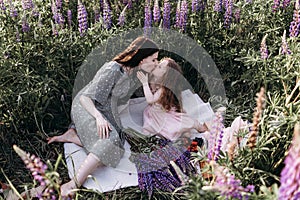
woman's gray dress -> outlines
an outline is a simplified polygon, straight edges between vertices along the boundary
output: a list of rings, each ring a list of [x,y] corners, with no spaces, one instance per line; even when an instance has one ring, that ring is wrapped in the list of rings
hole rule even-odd
[[[84,147],[87,151],[96,155],[103,164],[107,166],[116,167],[124,153],[124,138],[120,121],[117,110],[118,105],[126,102],[135,90],[139,82],[134,76],[131,77],[122,71],[121,65],[114,61],[111,61],[103,65],[97,73],[91,82],[80,91],[73,100],[71,112],[72,119],[75,124],[78,135]],[[79,101],[81,95],[89,97],[94,101],[96,107],[111,125],[112,129],[109,139],[100,139],[97,131],[95,118],[88,113]]]

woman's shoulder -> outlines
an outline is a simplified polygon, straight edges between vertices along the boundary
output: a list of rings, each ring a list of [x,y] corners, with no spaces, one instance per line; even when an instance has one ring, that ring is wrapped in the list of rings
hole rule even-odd
[[[114,61],[108,61],[110,62],[106,62],[103,67],[105,67],[105,68],[110,70],[115,71],[121,72],[121,66],[118,62]]]

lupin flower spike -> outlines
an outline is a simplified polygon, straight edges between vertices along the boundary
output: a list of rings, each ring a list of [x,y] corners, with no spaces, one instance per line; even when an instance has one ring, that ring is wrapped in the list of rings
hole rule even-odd
[[[278,200],[290,200],[299,199],[300,195],[300,181],[299,183],[300,175],[300,164],[299,166],[300,160],[300,124],[299,122],[295,125],[294,130],[294,134],[293,138],[292,143],[289,149],[288,154],[284,161],[285,165],[281,173],[280,182],[280,186],[279,191]]]
[[[293,20],[290,24],[289,35],[291,37],[297,37],[299,33],[300,25],[300,8],[299,4],[300,4],[299,0],[296,0],[294,13],[293,16]]]
[[[39,199],[51,199],[55,200],[56,198],[54,191],[53,186],[49,186],[50,182],[50,181],[46,176],[46,170],[48,169],[47,165],[42,162],[40,158],[25,152],[17,146],[13,144],[13,148],[15,151],[21,158],[25,164],[27,169],[29,169],[35,180],[39,182],[40,186],[45,186],[45,188],[40,194],[36,194]]]
[[[166,29],[170,29],[170,18],[171,6],[169,0],[164,0],[163,18],[163,28]]]
[[[264,61],[265,60],[267,59],[269,55],[268,56],[268,51],[266,43],[266,39],[268,35],[267,33],[263,38],[261,42],[260,49],[261,57]]]
[[[153,12],[153,21],[158,23],[159,22],[161,17],[160,13],[160,9],[158,0],[156,0],[154,1]]]
[[[280,52],[282,55],[286,55],[286,54],[290,55],[292,53],[288,46],[286,39],[286,31],[285,29],[282,37],[282,42]]]
[[[261,115],[263,110],[265,98],[265,91],[263,87],[262,86],[259,93],[257,93],[256,106],[256,108],[253,115],[253,123],[251,128],[250,135],[248,140],[248,144],[247,144],[250,149],[253,150],[253,149],[256,145],[256,141],[258,133],[258,125],[260,121]]]
[[[125,24],[126,16],[126,10],[128,6],[128,3],[124,8],[120,14],[119,18],[118,21],[119,19],[118,23],[121,27],[122,26]]]
[[[219,192],[219,193],[227,199],[238,199],[242,200],[243,199],[247,199],[249,194],[250,193],[254,192],[254,186],[252,185],[248,185],[245,187],[242,186],[240,180],[235,178],[235,175],[231,174],[229,171],[229,169],[219,165],[214,161],[209,162],[213,167],[216,178],[212,186],[203,186],[202,189],[205,190],[210,190]]]

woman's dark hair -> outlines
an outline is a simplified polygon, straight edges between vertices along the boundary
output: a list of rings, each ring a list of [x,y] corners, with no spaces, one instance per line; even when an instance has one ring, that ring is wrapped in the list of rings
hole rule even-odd
[[[172,109],[172,108],[176,108],[177,113],[178,112],[182,112],[181,101],[181,93],[182,89],[181,86],[180,81],[183,77],[182,74],[182,70],[180,66],[172,59],[167,57],[162,60],[167,60],[168,64],[167,65],[168,69],[166,73],[163,77],[163,82],[161,83],[162,89],[162,93],[159,100],[158,99],[158,103],[162,105],[165,110],[168,111]]]
[[[116,56],[113,60],[128,67],[134,68],[135,67],[139,65],[140,61],[141,61],[145,58],[146,58],[159,51],[157,44],[148,38],[141,36],[137,38],[125,49],[125,50]]]

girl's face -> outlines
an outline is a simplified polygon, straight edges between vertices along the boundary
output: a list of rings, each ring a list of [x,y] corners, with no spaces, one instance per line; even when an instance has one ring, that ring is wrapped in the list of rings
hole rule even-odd
[[[152,55],[145,58],[140,62],[139,68],[144,71],[148,73],[152,72],[154,70],[158,63],[158,52],[157,52],[153,54]]]
[[[168,66],[168,60],[162,60],[158,65],[152,72],[152,73],[155,77],[159,78],[163,77],[166,72],[167,72]]]

